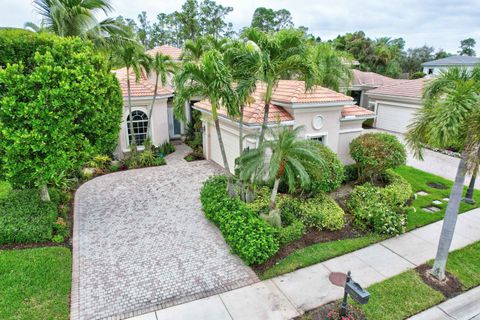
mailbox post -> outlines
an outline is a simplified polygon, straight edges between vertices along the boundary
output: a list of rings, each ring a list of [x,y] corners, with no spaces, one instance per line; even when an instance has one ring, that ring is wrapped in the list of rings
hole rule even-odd
[[[353,300],[361,304],[367,304],[369,300],[370,295],[368,291],[364,290],[358,283],[354,282],[351,276],[351,272],[348,271],[345,285],[343,303],[342,301],[340,316],[347,316],[347,301],[349,293]]]

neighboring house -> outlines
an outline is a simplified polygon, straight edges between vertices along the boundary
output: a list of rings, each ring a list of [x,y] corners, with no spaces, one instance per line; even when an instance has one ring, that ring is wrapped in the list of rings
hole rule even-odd
[[[367,72],[353,69],[353,78],[348,90],[353,98],[355,104],[365,108],[370,108],[369,104],[368,97],[365,93],[369,90],[377,88],[382,86],[388,84],[398,81],[397,79],[393,79],[373,72]]]
[[[381,129],[398,133],[406,133],[408,125],[411,123],[416,111],[422,107],[422,96],[424,84],[429,80],[426,78],[411,80],[399,80],[390,84],[368,91],[367,95],[371,104],[373,105],[376,116],[374,123],[374,127]]]
[[[425,62],[421,64],[423,69],[423,73],[429,76],[434,76],[439,75],[441,71],[446,69],[449,67],[464,67],[468,69],[472,69],[475,65],[480,63],[480,58],[468,56],[451,56],[446,58]]]
[[[129,147],[132,135],[130,131],[129,121],[133,121],[133,129],[137,145],[141,149],[144,141],[147,137],[147,130],[148,122],[151,121],[152,141],[153,145],[159,145],[171,139],[180,138],[185,129],[183,123],[174,117],[172,100],[175,92],[172,88],[171,77],[169,77],[166,84],[158,87],[156,101],[153,107],[152,116],[150,120],[148,116],[154,94],[155,78],[154,74],[146,75],[143,71],[139,79],[136,79],[133,71],[130,71],[131,97],[132,107],[132,117],[129,117],[128,96],[127,78],[126,67],[118,70],[114,71],[119,81],[121,87],[124,103],[122,120],[118,146],[115,153],[121,158],[125,152],[129,152]],[[154,55],[158,52],[169,55],[176,61],[181,62],[181,49],[166,45],[147,51],[147,54]]]
[[[323,143],[339,155],[340,159],[345,163],[353,162],[349,155],[349,142],[363,132],[362,124],[364,120],[375,117],[373,112],[361,107],[352,105],[354,99],[343,94],[318,86],[312,90],[306,91],[304,82],[293,80],[281,80],[278,86],[274,91],[270,108],[268,125],[304,126],[303,135],[305,139],[317,140]],[[244,149],[257,147],[257,137],[260,132],[263,119],[264,105],[263,98],[266,88],[264,84],[259,84],[253,95],[254,101],[250,104],[245,106],[243,123]],[[211,105],[206,99],[194,104],[194,108],[202,112],[203,139],[204,153],[205,158],[213,161],[223,166],[223,163],[215,127],[211,115]],[[219,112],[219,119],[222,135],[230,168],[233,170],[235,159],[240,155],[239,144],[239,119],[233,119],[227,116],[225,109],[221,108]]]

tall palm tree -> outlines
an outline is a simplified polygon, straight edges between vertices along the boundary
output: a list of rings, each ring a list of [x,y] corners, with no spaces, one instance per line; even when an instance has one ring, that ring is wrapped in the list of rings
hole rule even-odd
[[[347,86],[350,82],[353,76],[350,63],[353,59],[347,53],[335,50],[329,43],[321,43],[310,47],[309,52],[309,57],[313,62],[318,71],[319,79],[318,84],[336,91],[339,91],[341,86]]]
[[[184,110],[185,103],[189,101],[192,97],[199,96],[208,100],[211,106],[211,111],[213,119],[225,169],[229,178],[228,188],[230,194],[234,194],[233,187],[232,177],[226,154],[220,128],[218,112],[219,108],[225,108],[228,115],[233,116],[238,116],[238,107],[236,91],[231,87],[233,79],[230,70],[224,62],[224,58],[222,54],[215,50],[210,50],[203,54],[198,63],[190,62],[185,63],[182,70],[176,75],[175,79],[176,95],[174,99],[175,109],[176,115],[181,119],[185,119]]]
[[[469,169],[472,173],[472,175],[468,189],[465,198],[465,202],[472,204],[475,203],[473,196],[475,185],[476,178],[479,170],[480,165],[478,159],[480,159],[480,113],[476,113],[471,115],[471,121],[469,122],[468,133],[470,138],[466,145],[467,154],[470,158],[468,162],[470,165]]]
[[[311,61],[306,58],[307,54],[307,45],[305,39],[304,34],[301,30],[285,29],[273,34],[263,32],[257,28],[247,28],[242,35],[245,39],[253,41],[260,51],[260,62],[259,67],[250,75],[259,81],[266,83],[266,92],[264,98],[264,114],[261,133],[260,132],[259,143],[263,142],[268,120],[268,115],[274,89],[278,84],[281,79],[297,78],[305,81],[307,90],[313,86],[318,78],[315,67]],[[250,68],[246,65],[238,65],[238,68]]]
[[[166,85],[168,76],[174,73],[177,68],[177,64],[170,56],[157,52],[151,61],[150,69],[155,73],[155,84],[154,93],[151,106],[149,110],[148,118],[147,133],[151,136],[151,119],[154,106],[158,90],[159,80],[160,82],[160,87]]]
[[[276,198],[281,180],[285,180],[290,190],[293,191],[297,185],[306,186],[310,183],[310,177],[306,168],[307,165],[316,164],[322,164],[323,160],[319,153],[313,152],[309,140],[299,139],[299,134],[303,128],[301,126],[294,129],[284,126],[269,131],[273,139],[265,141],[256,149],[244,153],[238,160],[240,171],[240,179],[244,181],[248,180],[253,176],[257,179],[264,179],[266,176],[268,181],[274,181],[270,201],[270,217],[269,221],[278,226],[281,226],[281,220],[276,207]]]
[[[70,36],[77,36],[90,39],[98,46],[104,46],[109,42],[119,42],[125,37],[124,30],[118,25],[114,19],[108,18],[102,21],[98,21],[95,16],[98,12],[106,14],[113,10],[109,0],[34,0],[33,2],[36,10],[42,18],[40,27],[30,22],[24,26],[35,31],[48,31],[63,37]]]
[[[132,70],[136,80],[138,80],[141,76],[144,69],[147,74],[150,71],[151,59],[148,55],[145,54],[143,47],[139,44],[130,43],[125,45],[118,48],[118,56],[121,60],[126,69],[127,83],[128,99],[129,116],[131,120],[132,111],[131,96],[131,88],[130,73]],[[132,151],[136,153],[137,149],[136,142],[134,133],[133,122],[134,121],[129,121],[129,127],[131,139],[130,144]]]
[[[453,236],[462,195],[466,171],[479,161],[478,157],[470,154],[475,146],[479,144],[478,133],[472,133],[469,129],[473,120],[472,115],[480,114],[480,100],[479,96],[480,84],[480,68],[476,67],[472,72],[462,68],[450,68],[437,78],[426,85],[423,95],[424,105],[415,116],[406,136],[407,143],[414,151],[417,157],[422,158],[422,147],[426,145],[439,148],[455,147],[461,151],[461,157],[453,187],[451,191],[450,198],[446,211],[432,273],[435,277],[441,280],[445,279],[445,269],[449,250]]]

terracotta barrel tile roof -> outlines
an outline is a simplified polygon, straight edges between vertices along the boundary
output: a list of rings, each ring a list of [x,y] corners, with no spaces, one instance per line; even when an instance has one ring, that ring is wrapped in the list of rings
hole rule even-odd
[[[157,53],[159,53],[170,56],[173,60],[181,60],[182,49],[173,46],[167,45],[161,45],[147,51],[147,52],[150,56],[154,56]]]
[[[364,118],[365,117],[372,117],[376,114],[374,112],[365,108],[355,105],[348,105],[343,107],[341,112],[342,118],[360,117]]]
[[[376,94],[392,96],[404,97],[422,99],[423,89],[425,84],[428,78],[419,78],[421,79],[409,80],[403,80],[374,89],[368,91],[367,94],[370,95],[376,95]]]
[[[367,72],[355,69],[353,71],[353,76],[352,85],[379,87],[384,85],[399,81],[398,79],[395,79],[385,76],[372,72]]]
[[[148,81],[146,76],[142,71],[141,77],[137,80],[132,70],[130,73],[130,77],[131,97],[146,97],[150,96],[153,97],[154,91],[154,84]],[[116,75],[121,87],[123,97],[128,97],[127,77],[126,68],[124,68],[113,71]],[[168,95],[173,94],[173,89],[166,87],[162,87],[158,86],[157,95]]]
[[[331,102],[335,103],[340,102],[351,103],[353,99],[350,97],[328,89],[318,86],[311,91],[305,92],[305,86],[303,81],[291,80],[281,80],[277,88],[275,88],[272,98],[272,102],[270,106],[269,113],[268,123],[273,123],[290,121],[295,120],[290,113],[280,106],[276,105],[278,103],[294,104],[309,103],[326,103]],[[244,106],[244,124],[261,124],[263,120],[264,104],[263,100],[266,90],[266,85],[263,83],[258,83],[256,91],[251,95],[254,100],[251,104]],[[206,99],[196,103],[195,106],[206,111],[211,111],[211,105]],[[219,115],[227,116],[225,108],[220,108]]]

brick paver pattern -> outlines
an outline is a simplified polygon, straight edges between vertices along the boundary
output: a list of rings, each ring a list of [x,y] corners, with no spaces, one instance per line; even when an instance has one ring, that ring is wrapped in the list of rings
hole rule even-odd
[[[74,260],[71,319],[121,319],[197,299],[257,282],[259,278],[237,257],[230,253],[229,249],[217,228],[206,219],[201,209],[199,194],[203,181],[221,170],[218,166],[208,161],[185,162],[182,157],[189,151],[185,145],[179,145],[176,152],[167,157],[167,166],[126,171],[99,177],[83,185],[76,193],[75,206],[74,248],[73,256]]]

